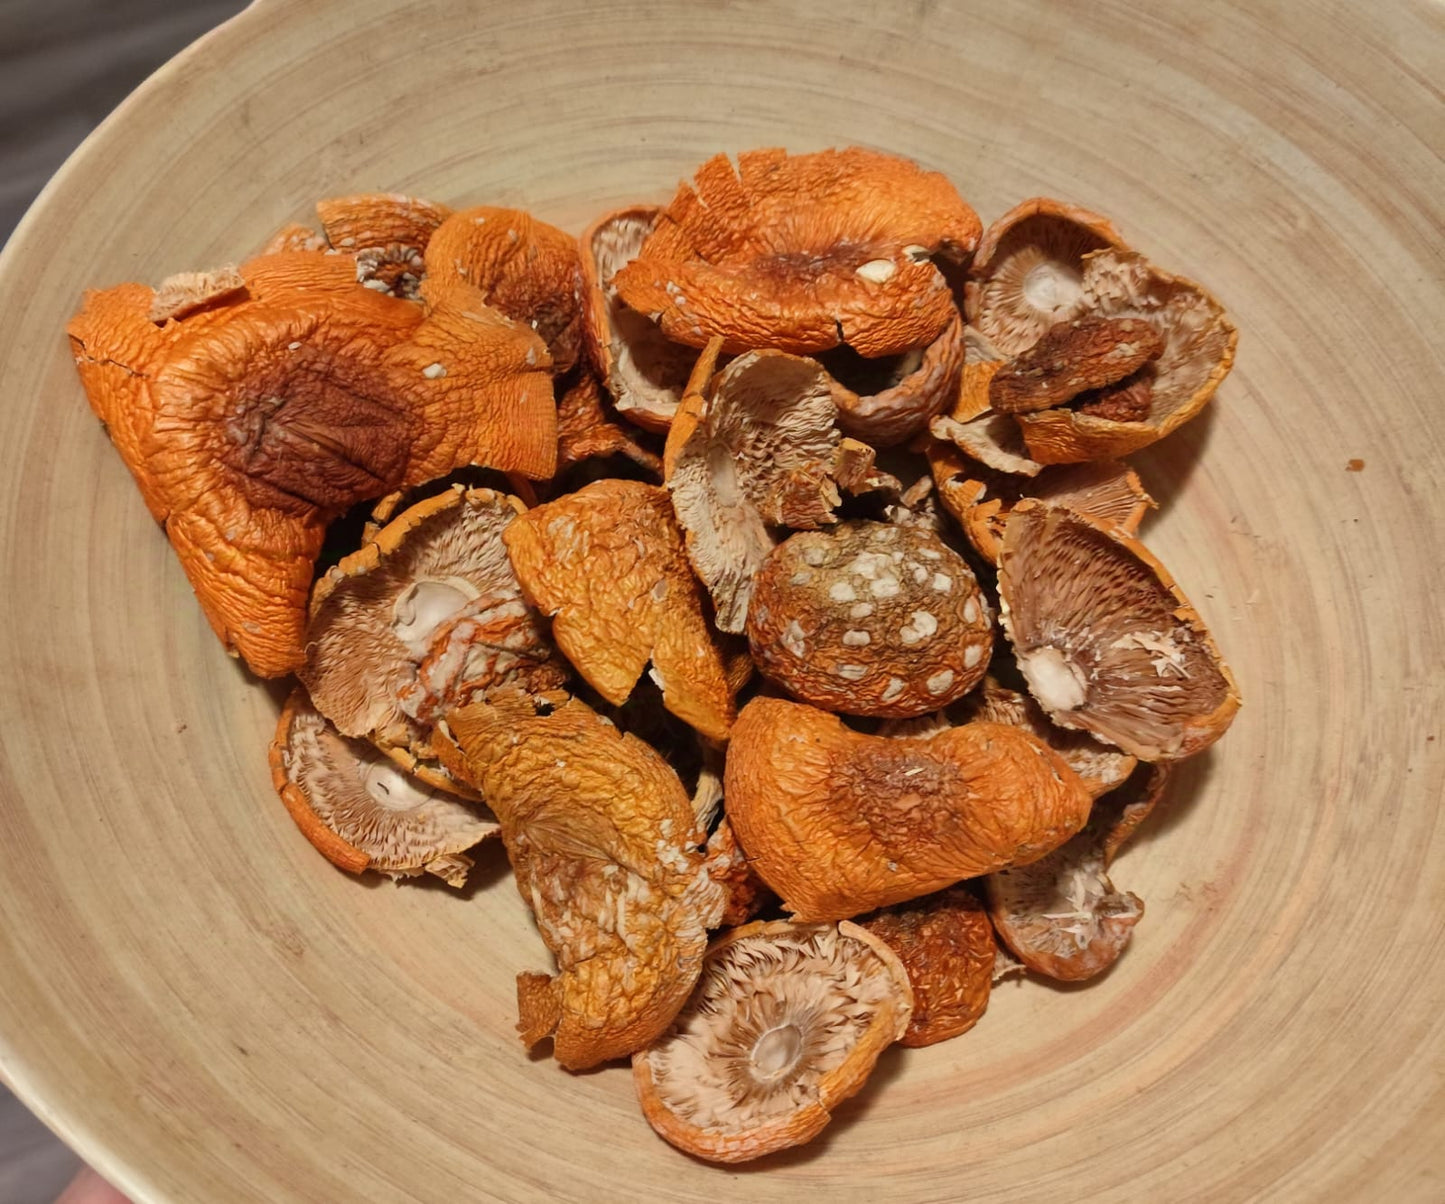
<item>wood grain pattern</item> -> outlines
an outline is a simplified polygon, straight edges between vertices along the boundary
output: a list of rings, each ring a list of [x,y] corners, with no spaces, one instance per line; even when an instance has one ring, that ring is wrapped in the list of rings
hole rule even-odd
[[[0,1074],[67,1139],[140,1200],[264,1201],[442,1199],[619,1198],[792,1200],[809,1188],[831,1199],[1433,1201],[1445,1196],[1442,754],[1442,379],[1445,9],[1422,0],[1369,9],[1335,0],[1197,5],[907,4],[652,0],[454,4],[262,0],[140,90],[55,180],[0,259],[0,575],[5,597],[0,738]],[[512,974],[546,962],[503,867],[486,857],[468,893],[353,882],[317,859],[268,790],[264,750],[280,700],[223,657],[119,462],[84,406],[60,331],[82,288],[231,259],[325,193],[364,188],[411,190],[449,202],[524,205],[574,230],[602,208],[668,194],[676,179],[714,150],[783,143],[797,150],[852,141],[888,148],[949,172],[986,219],[1040,191],[1102,211],[1161,265],[1207,281],[1242,329],[1238,366],[1207,415],[1135,461],[1164,510],[1142,532],[1204,614],[1240,679],[1246,709],[1222,745],[1184,768],[1169,811],[1118,861],[1116,880],[1149,904],[1131,951],[1108,977],[1083,988],[1003,987],[974,1033],[940,1047],[889,1052],[870,1086],[813,1145],[745,1170],[706,1168],[663,1146],[640,1119],[625,1070],[575,1077],[525,1056],[513,1033]]]

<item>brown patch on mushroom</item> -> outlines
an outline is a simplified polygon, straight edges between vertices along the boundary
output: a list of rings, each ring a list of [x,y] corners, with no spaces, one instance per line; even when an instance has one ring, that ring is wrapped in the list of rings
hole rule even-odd
[[[907,1028],[899,1043],[912,1047],[928,1046],[958,1036],[972,1028],[986,1011],[995,968],[996,942],[986,908],[966,890],[956,888],[890,908],[858,922],[860,926],[879,938],[897,954],[907,972],[914,996],[914,1008]]]
[[[574,237],[521,211],[483,206],[460,211],[449,216],[436,230],[426,248],[426,269],[431,277],[446,281],[460,280],[477,288],[488,305],[535,330],[549,348],[557,373],[565,373],[579,360],[583,338],[581,258]]]
[[[776,902],[776,896],[752,870],[743,851],[737,841],[725,816],[707,841],[706,850],[710,876],[724,888],[727,902],[718,923],[725,927],[733,927],[746,923],[763,910]]]
[[[666,478],[692,566],[712,596],[718,628],[729,633],[743,631],[754,574],[775,545],[774,527],[814,527],[830,522],[840,498],[832,476],[840,440],[826,374],[815,361],[766,350],[741,356],[712,378],[705,395],[691,385],[674,423],[664,455]]]
[[[703,164],[660,216],[637,256],[614,276],[619,295],[634,311],[657,318],[669,339],[701,348],[714,335],[724,336],[726,352],[741,353],[765,346],[803,355],[846,344],[865,357],[893,355],[932,343],[948,325],[955,309],[945,279],[929,258],[938,253],[965,258],[977,243],[981,223],[946,178],[900,158],[854,147],[792,156],[777,148],[742,152],[735,166],[722,154]]]
[[[584,460],[622,455],[660,480],[662,474],[662,462],[660,457],[640,444],[632,433],[611,421],[604,407],[601,386],[593,373],[584,369],[565,390],[558,405],[559,453],[558,462],[559,471]]]
[[[605,479],[525,513],[507,527],[503,539],[526,598],[552,620],[552,638],[590,685],[616,706],[625,701],[650,660],[667,709],[713,740],[725,740],[736,712],[726,676],[723,654],[704,613],[702,594],[690,569],[666,489],[638,482]]]
[[[1056,724],[1088,732],[1146,761],[1171,760],[1194,754],[1215,741],[1230,724],[1240,704],[1238,690],[1204,624],[1162,565],[1135,539],[1086,515],[1025,499],[1015,505],[1006,525],[999,562],[1001,618],[1031,692]]]
[[[328,198],[318,201],[316,208],[328,245],[355,260],[357,281],[372,289],[415,300],[426,271],[424,256],[431,236],[452,212],[448,207],[404,194],[374,193]]]
[[[500,825],[479,809],[411,780],[372,746],[342,737],[312,705],[298,686],[283,709],[269,753],[273,783],[289,813],[307,839],[335,865],[354,874],[373,868],[395,879],[429,873],[461,888],[473,863],[465,851],[500,831]]]
[[[644,1115],[657,1133],[679,1149],[714,1162],[739,1163],[809,1141],[827,1125],[834,1107],[861,1089],[882,1051],[905,1031],[913,1002],[906,971],[888,946],[855,924],[804,924],[776,921],[746,925],[722,937],[709,949],[700,983],[670,1032],[633,1057],[634,1080]]]
[[[1064,760],[1022,729],[980,722],[952,728],[928,739],[887,739],[850,730],[834,715],[800,704],[759,696],[743,709],[730,740],[725,777],[727,816],[755,871],[801,920],[844,918],[927,894],[966,878],[1034,860],[1061,844],[1081,828],[1090,812],[1090,795]]]
[[[969,691],[986,673],[993,637],[987,602],[965,560],[935,536],[922,529],[875,522],[848,522],[826,531],[798,533],[781,544],[767,558],[753,580],[747,627],[750,646],[758,669],[802,701],[846,714],[909,717],[940,709]]]
[[[1078,207],[1046,198],[1027,199],[993,223],[983,235],[971,266],[964,294],[967,319],[1008,358],[1031,348],[1049,327],[1075,318],[1092,308],[1083,291],[1084,256],[1105,248],[1124,248],[1122,237],[1108,219]]]
[[[1090,312],[1109,319],[1141,319],[1149,323],[1163,342],[1163,350],[1149,368],[1147,413],[1135,421],[1118,421],[1110,417],[1066,407],[1017,416],[1030,456],[1043,463],[1068,463],[1126,455],[1163,438],[1202,410],[1233,365],[1238,333],[1217,300],[1195,282],[1161,271],[1135,252],[1111,249],[1092,253],[1083,260],[1082,295]],[[1107,413],[1117,413],[1122,397],[1095,399],[1095,405],[1108,402]]]
[[[1084,394],[1114,386],[1132,376],[1160,354],[1164,342],[1152,325],[1140,318],[1110,318],[1087,314],[1050,327],[1035,345],[1017,356],[991,378],[989,393],[991,408],[1001,413],[1027,413],[1046,409],[1072,401]]]
[[[640,740],[624,734],[575,698],[542,715],[531,700],[513,690],[453,712],[446,721],[457,748],[446,754],[481,791],[498,817],[519,890],[532,907],[541,936],[557,962],[558,976],[545,988],[535,974],[519,980],[524,1036],[532,1042],[551,1032],[557,1062],[575,1071],[633,1053],[661,1035],[687,999],[701,970],[708,929],[721,915],[725,891],[709,877],[688,795],[665,760]]]
[[[580,237],[586,336],[591,357],[620,414],[650,431],[666,431],[671,424],[696,356],[696,349],[670,340],[650,317],[630,308],[618,295],[614,279],[618,271],[637,256],[661,209],[656,206],[636,206],[602,215]]]

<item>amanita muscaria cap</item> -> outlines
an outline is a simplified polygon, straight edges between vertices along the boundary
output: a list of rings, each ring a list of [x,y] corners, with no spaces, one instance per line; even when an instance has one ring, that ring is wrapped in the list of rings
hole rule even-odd
[[[697,989],[670,1032],[633,1057],[634,1081],[645,1117],[659,1135],[683,1151],[719,1163],[743,1162],[812,1140],[831,1120],[831,1110],[862,1088],[882,1052],[905,1032],[914,998],[903,963],[883,941],[855,924],[805,924],[775,921],[752,923],[726,934],[710,947]]]
[[[282,676],[301,664],[306,597],[327,522],[353,504],[478,462],[541,479],[555,471],[557,433],[548,353],[536,334],[489,309],[469,286],[423,287],[421,306],[361,286],[347,257],[315,252],[288,252],[257,258],[238,269],[245,287],[161,324],[150,320],[153,290],[133,284],[90,294],[68,329],[83,385],[157,520],[163,522],[211,624],[227,647],[260,676]]]
[[[1176,759],[1196,753],[1220,738],[1241,705],[1237,687],[1201,618],[1167,572],[1139,541],[1102,522],[1070,510],[1027,499],[1016,503],[1007,521],[999,561],[1000,616],[1031,692],[1056,724],[1086,731],[1145,761]]]
[[[725,352],[736,353],[767,347],[804,355],[845,344],[869,358],[925,347],[941,334],[955,313],[951,293],[930,256],[966,257],[976,246],[982,223],[945,177],[893,156],[855,147],[793,156],[778,148],[739,153],[736,166],[723,154],[704,163],[664,210],[638,255],[615,275],[617,291],[628,307],[658,320],[668,338],[701,348],[713,336],[723,336]]]

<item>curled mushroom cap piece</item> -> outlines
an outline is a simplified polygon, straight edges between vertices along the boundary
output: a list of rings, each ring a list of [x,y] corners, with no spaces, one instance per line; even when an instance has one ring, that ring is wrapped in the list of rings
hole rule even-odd
[[[638,255],[615,275],[619,295],[634,311],[657,318],[668,338],[699,347],[719,335],[727,352],[738,353],[765,346],[803,355],[846,344],[867,357],[890,355],[929,345],[946,329],[955,310],[946,281],[930,259],[936,252],[961,259],[974,249],[982,226],[947,178],[902,159],[856,147],[791,156],[777,149],[743,152],[735,166],[722,154],[704,164],[660,216]]]
[[[315,847],[337,866],[355,874],[372,868],[396,879],[429,872],[461,888],[473,863],[464,853],[484,839],[498,834],[500,826],[481,809],[412,780],[372,746],[342,737],[311,705],[303,688],[297,688],[283,709],[269,754],[274,786],[299,829]]]
[[[970,1030],[986,1011],[995,968],[996,945],[988,912],[967,889],[956,888],[884,910],[858,923],[896,952],[908,974],[914,997],[912,1016],[900,1043],[911,1048],[932,1045]]]
[[[1098,800],[1086,827],[1063,846],[1031,865],[1003,870],[984,878],[991,914],[1000,936],[1027,967],[1053,978],[1074,982],[1093,977],[1112,965],[1122,953],[1145,909],[1142,900],[1132,893],[1117,891],[1106,872],[1119,843],[1130,835],[1158,801],[1167,779],[1167,767],[1141,766],[1126,785]]]
[[[417,298],[425,271],[424,255],[431,237],[452,211],[445,206],[402,194],[375,193],[328,198],[318,202],[316,208],[328,246],[355,258],[357,280],[370,288],[408,298]]]
[[[519,516],[502,536],[524,593],[552,622],[552,639],[587,681],[613,705],[624,703],[650,660],[667,709],[715,740],[725,740],[735,712],[722,650],[704,612],[702,593],[690,569],[666,489],[638,482],[605,479]]]
[[[722,937],[709,950],[698,987],[671,1031],[633,1058],[634,1080],[644,1114],[658,1135],[685,1152],[716,1162],[740,1163],[809,1141],[829,1123],[832,1109],[861,1089],[881,1053],[905,1032],[913,1001],[906,971],[887,945],[855,924],[800,924],[776,921],[749,924]]]
[[[754,578],[747,628],[751,650],[760,671],[803,701],[846,714],[909,717],[940,709],[969,691],[984,676],[992,648],[992,628],[987,602],[965,560],[934,535],[921,528],[871,522],[848,522],[827,531],[796,533],[772,552]]]
[[[583,371],[563,392],[558,404],[558,431],[559,435],[558,472],[582,461],[620,455],[627,458],[658,480],[662,474],[661,457],[640,444],[634,431],[626,430],[611,420],[603,406],[601,386],[591,371]]]
[[[1007,522],[999,562],[1001,618],[1031,692],[1056,724],[1089,732],[1145,761],[1187,757],[1214,742],[1227,728],[1241,704],[1237,688],[1200,617],[1160,563],[1138,541],[1085,515],[1026,499],[1016,504]]]
[[[549,347],[557,372],[566,372],[576,363],[582,346],[582,274],[577,241],[572,236],[519,210],[477,207],[451,214],[434,232],[426,248],[426,266],[429,276],[443,281],[460,280],[476,287],[489,305],[517,321],[529,324]]]
[[[1073,319],[1091,308],[1082,284],[1084,257],[1094,251],[1125,246],[1120,235],[1107,218],[1075,206],[1044,197],[1024,201],[992,224],[984,234],[970,268],[964,299],[968,320],[1008,358],[1027,350],[1053,325]]]
[[[701,969],[708,928],[717,922],[724,904],[724,889],[710,877],[687,793],[665,760],[641,740],[625,735],[578,700],[571,700],[544,715],[521,693],[510,691],[451,713],[445,724],[457,744],[451,767],[477,785],[497,815],[521,896],[531,904],[542,938],[557,961],[558,975],[526,974],[519,979],[520,1030],[529,1045],[551,1034],[556,1060],[569,1069],[582,1069],[637,1051],[662,1033],[689,997]]]
[[[522,509],[516,499],[488,490],[456,487],[411,507],[382,528],[371,543],[341,561],[316,584],[307,639],[307,660],[299,672],[316,706],[345,735],[370,738],[383,748],[416,748],[431,724],[450,710],[505,684],[541,691],[561,685],[566,676],[543,632],[540,617],[527,605],[502,541],[502,533]]]
[[[636,257],[661,212],[657,206],[637,206],[605,214],[585,230],[580,238],[584,292],[585,331],[591,358],[622,416],[650,430],[665,431],[670,426],[696,358],[696,349],[671,341],[656,322],[628,306],[616,292],[615,274]]]
[[[1063,759],[1023,729],[987,723],[969,723],[920,740],[869,736],[849,729],[834,715],[800,704],[760,697],[747,704],[732,732],[724,775],[728,820],[757,872],[800,920],[841,919],[936,891],[969,877],[1037,859],[1076,833],[1086,821],[1092,799]]]
[[[1114,389],[1087,395],[1095,402],[1016,415],[1030,456],[1043,463],[1068,463],[1125,455],[1161,439],[1201,411],[1232,367],[1238,335],[1218,301],[1197,283],[1160,271],[1135,252],[1110,248],[1085,256],[1082,283],[1084,301],[1092,314],[1114,321],[1146,321],[1163,343],[1157,359]]]
[[[830,522],[840,494],[832,477],[840,441],[826,373],[813,360],[767,351],[742,355],[713,377],[703,394],[693,384],[670,432],[664,459],[666,477],[692,566],[712,596],[719,630],[736,633],[744,629],[753,576],[775,544],[774,527],[812,528]],[[703,358],[717,355],[716,343]]]

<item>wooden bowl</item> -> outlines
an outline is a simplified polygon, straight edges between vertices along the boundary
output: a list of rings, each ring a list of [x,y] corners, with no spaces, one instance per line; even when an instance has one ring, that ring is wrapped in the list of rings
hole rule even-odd
[[[0,489],[4,489],[0,850],[0,1069],[22,1098],[87,1158],[141,1201],[309,1201],[576,1198],[791,1201],[810,1188],[830,1199],[1437,1200],[1445,1196],[1442,1096],[1442,625],[1442,263],[1441,10],[1421,0],[1371,6],[812,3],[783,0],[425,4],[264,0],[169,64],[103,125],[48,188],[0,258]],[[281,697],[222,655],[168,547],[83,399],[61,330],[83,289],[234,260],[323,195],[370,188],[526,207],[573,230],[607,207],[665,195],[713,151],[782,144],[798,150],[855,142],[891,149],[949,173],[987,221],[1030,194],[1058,195],[1110,215],[1137,248],[1216,291],[1241,328],[1238,364],[1206,415],[1136,460],[1163,509],[1143,533],[1205,615],[1241,682],[1246,708],[1221,746],[1184,766],[1172,803],[1119,862],[1115,880],[1149,905],[1132,947],[1111,975],[1081,988],[1005,984],[973,1034],[935,1048],[889,1052],[869,1087],[813,1145],[739,1170],[705,1166],[665,1146],[642,1121],[625,1068],[575,1076],[525,1054],[514,1033],[514,973],[550,965],[496,849],[464,892],[350,879],[307,846],[269,788],[265,752]]]

